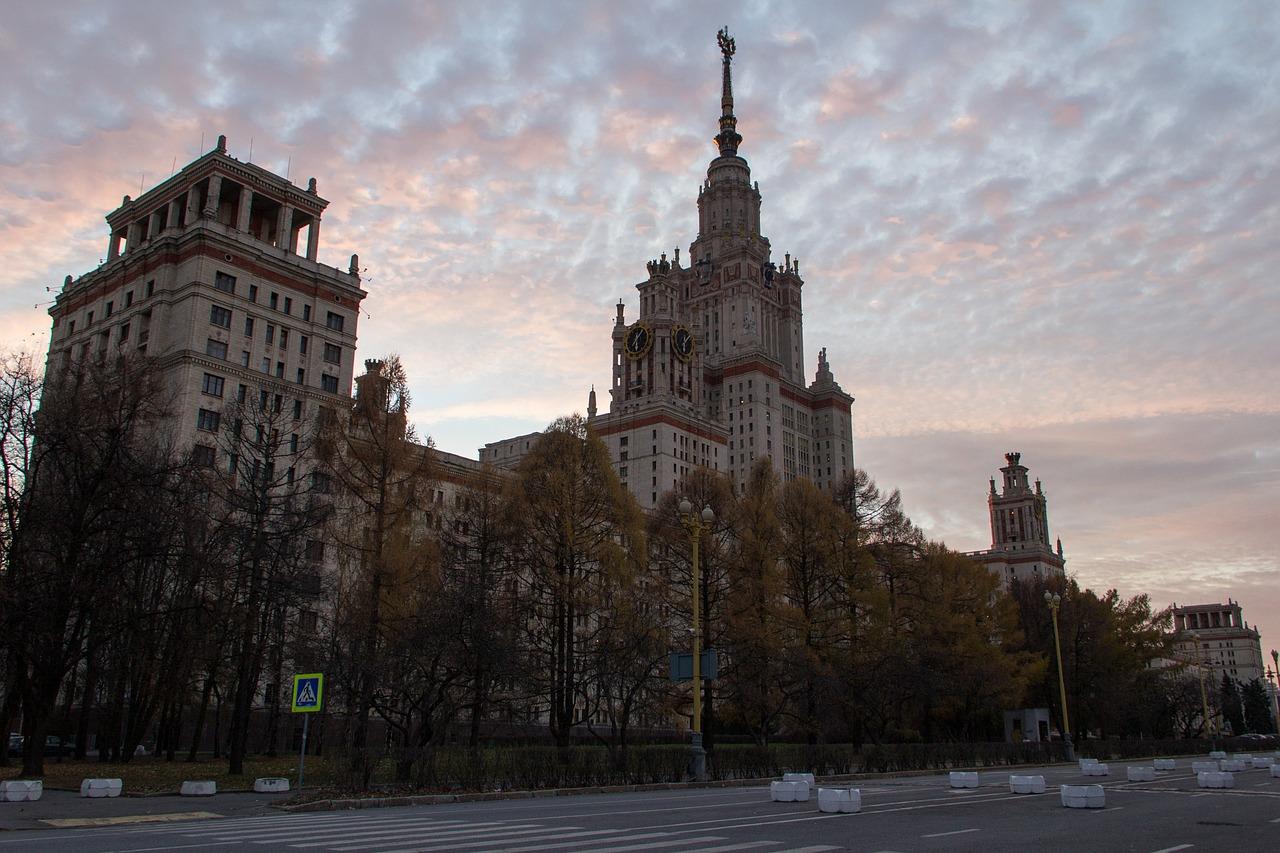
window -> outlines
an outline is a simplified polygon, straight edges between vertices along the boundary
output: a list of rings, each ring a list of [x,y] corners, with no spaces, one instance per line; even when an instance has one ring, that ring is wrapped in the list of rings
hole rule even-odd
[[[325,548],[323,540],[308,539],[305,548],[305,557],[308,561],[315,562],[323,561]],[[317,478],[324,476],[318,473],[312,473],[313,485]]]
[[[240,404],[244,404],[247,396],[247,386],[243,384],[239,384],[238,387],[236,400]]]
[[[307,354],[308,348],[308,337],[304,335],[300,336],[299,352],[304,355]]]
[[[304,321],[310,321],[311,317],[311,306],[308,304],[303,306],[303,317]]]
[[[206,354],[212,357],[224,360],[227,358],[228,349],[226,343],[212,339],[207,339]]]
[[[92,325],[94,320],[94,311],[89,311],[87,317],[87,321],[86,325]]]
[[[146,282],[145,289],[145,297],[147,298],[151,297],[154,293],[155,280],[150,280]]]
[[[255,285],[250,285],[248,293],[249,293],[249,300],[256,303],[258,291],[258,287]]]
[[[197,428],[203,431],[216,432],[220,424],[220,413],[202,408],[198,410],[197,424]]]
[[[289,331],[291,330],[281,327],[280,334],[279,345],[282,350],[288,346]]]
[[[243,367],[248,368],[250,364],[251,356],[250,351],[242,351],[241,359],[241,363]]]
[[[268,346],[273,345],[275,338],[275,326],[271,324],[266,324],[266,334],[265,341]]]
[[[244,330],[243,334],[247,337],[252,337],[254,333],[254,329],[255,321],[253,317],[247,316],[245,319]]]
[[[120,329],[119,343],[123,344],[128,341],[130,332],[130,323],[124,323]]]
[[[125,308],[130,307],[133,303],[134,296],[133,291],[127,291],[125,295]]]
[[[266,374],[270,374],[270,360],[268,356],[263,356],[261,360],[261,365],[260,369],[262,373]]]
[[[280,361],[277,361],[275,374],[276,378],[282,379],[284,374],[284,362]]]
[[[297,433],[292,433],[291,435],[289,447],[290,448],[289,452],[296,454],[298,451],[299,441],[299,437]]]
[[[327,320],[326,324],[328,329],[341,332],[344,330],[344,326],[345,318],[341,315],[331,311],[327,315]]]
[[[341,364],[341,347],[330,343],[325,343],[323,358],[325,362],[333,364]]]
[[[215,452],[212,446],[197,444],[192,447],[192,460],[194,464],[203,467],[212,467],[215,462]]]
[[[337,394],[338,389],[338,380],[336,376],[328,375],[323,375],[321,378],[321,386],[324,391]]]
[[[285,297],[284,302],[284,313],[291,314],[292,304],[292,299],[289,297]]]
[[[205,394],[222,398],[224,385],[224,378],[216,375],[206,373],[203,375],[202,392]]]
[[[305,371],[302,367],[297,369],[296,380],[297,384],[301,385],[305,385]]]
[[[221,272],[215,272],[214,285],[216,289],[227,293],[234,294],[236,279],[234,276]]]
[[[278,305],[279,296],[277,292],[272,292],[269,297],[269,306],[272,310],[277,309]]]
[[[299,631],[309,633],[315,632],[317,627],[317,612],[309,610],[300,610],[298,615],[299,623]]]
[[[330,491],[330,481],[328,475],[322,472],[312,472],[311,477],[311,486],[314,491],[321,494],[328,494]]]
[[[76,321],[74,320],[70,320],[68,334],[74,334],[75,330]]]
[[[210,323],[224,328],[231,328],[232,312],[226,308],[215,304],[211,306],[210,315]]]
[[[295,399],[293,405],[293,420],[299,420],[302,416],[302,403],[301,399]]]
[[[108,301],[106,304],[105,316],[108,317],[112,316],[114,307],[113,301]]]

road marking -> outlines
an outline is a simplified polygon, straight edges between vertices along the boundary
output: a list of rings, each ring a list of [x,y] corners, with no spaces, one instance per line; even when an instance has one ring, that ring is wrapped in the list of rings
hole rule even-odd
[[[699,853],[729,853],[729,851],[745,850],[767,846],[772,846],[778,842],[770,841],[757,841],[711,847],[707,848],[699,848]],[[825,848],[834,850],[835,848]]]
[[[814,845],[798,848],[788,848],[777,853],[829,853],[829,851],[836,851],[842,849],[838,847],[827,845]],[[893,851],[878,851],[878,853],[893,853]]]
[[[1160,849],[1152,853],[1174,853],[1174,851],[1178,851],[1188,849],[1194,846],[1193,844],[1182,844],[1180,845]]]
[[[1254,787],[1259,787],[1268,786],[1270,783],[1266,781],[1258,783],[1255,783]]]
[[[618,836],[628,830],[614,829],[568,832],[562,832],[558,829],[544,829],[502,833],[502,838],[489,837],[482,840],[461,842],[457,840],[439,841],[435,838],[418,839],[425,842],[428,846],[413,848],[422,851],[437,849],[458,850],[475,847],[490,847],[502,841],[504,851],[527,850],[536,850],[565,846],[565,839],[579,838],[584,840],[566,843],[573,845],[591,844],[606,840],[635,840],[642,838],[666,837],[669,833],[651,833],[639,836],[630,835],[619,839],[603,839],[598,836]],[[378,844],[334,846],[334,851],[347,851],[374,848],[387,849],[388,844],[402,844],[408,842],[383,842]],[[556,839],[558,843],[554,845],[529,845],[542,840]],[[518,847],[504,846],[508,843],[522,845]],[[527,838],[512,837],[534,835]],[[578,829],[575,827],[568,827],[564,829]]]
[[[972,828],[970,829],[966,829],[946,832],[922,835],[921,838],[933,838],[951,836],[981,831],[980,829]]]
[[[502,847],[503,853],[531,853],[535,851],[553,850],[560,851],[566,850],[570,845],[574,847],[598,842],[603,839],[592,839],[566,842],[562,839],[570,836],[547,835],[546,838],[555,838],[555,842],[532,845],[524,845],[516,847]],[[612,840],[627,842],[668,837],[673,833],[659,832],[619,835],[627,830],[612,830],[602,831],[598,834],[612,833],[620,836]],[[493,843],[488,841],[480,843],[454,844],[449,847],[450,850],[489,845]],[[412,853],[412,851],[396,851],[396,853]],[[587,833],[576,833],[576,835],[582,835]]]
[[[587,851],[581,851],[581,853],[626,853],[626,851],[634,851],[654,849],[706,842],[725,841],[725,837],[713,836],[702,836],[698,837],[671,841],[656,842],[641,844],[602,848],[593,848]]]
[[[1095,813],[1108,812],[1112,811],[1121,810],[1126,807],[1120,806],[1112,806],[1110,807],[1106,807],[1102,809],[1090,810]]]
[[[132,815],[95,818],[79,818],[45,819],[40,822],[59,828],[112,826],[133,824],[221,818],[220,814],[202,811],[181,813]]]

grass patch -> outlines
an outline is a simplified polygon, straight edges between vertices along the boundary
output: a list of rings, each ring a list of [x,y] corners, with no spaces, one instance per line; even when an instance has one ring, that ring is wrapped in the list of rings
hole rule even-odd
[[[255,756],[245,760],[245,773],[240,776],[230,776],[226,759],[203,758],[192,763],[181,760],[169,761],[149,756],[135,758],[127,763],[100,763],[96,760],[84,761],[46,759],[43,781],[48,788],[78,790],[84,778],[121,778],[125,794],[176,793],[184,780],[215,780],[219,791],[251,791],[257,777],[285,777],[296,787],[298,758],[294,755],[273,758]],[[332,775],[327,759],[308,755],[306,766],[307,786],[332,784]],[[17,762],[7,767],[0,767],[0,779],[20,779],[21,760],[10,759]]]

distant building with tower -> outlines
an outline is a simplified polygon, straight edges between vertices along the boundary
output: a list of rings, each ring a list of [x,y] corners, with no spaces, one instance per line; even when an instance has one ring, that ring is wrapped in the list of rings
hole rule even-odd
[[[1226,604],[1216,603],[1184,606],[1174,605],[1175,650],[1181,660],[1208,668],[1214,684],[1219,683],[1224,674],[1239,682],[1246,684],[1256,678],[1265,681],[1266,667],[1258,631],[1248,625],[1243,618],[1241,605],[1229,599]]]
[[[991,533],[991,548],[967,553],[999,577],[1003,586],[1007,587],[1011,581],[1035,581],[1064,575],[1065,560],[1061,540],[1056,540],[1056,551],[1050,536],[1046,496],[1038,479],[1034,481],[1034,489],[1030,486],[1027,467],[1021,464],[1019,452],[1005,453],[1006,465],[1001,468],[1002,486],[998,492],[995,477],[990,480],[988,499]]]

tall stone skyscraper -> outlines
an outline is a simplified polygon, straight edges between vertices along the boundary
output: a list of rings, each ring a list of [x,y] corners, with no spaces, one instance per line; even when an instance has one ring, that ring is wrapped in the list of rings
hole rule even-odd
[[[784,481],[803,476],[828,490],[853,468],[851,397],[834,379],[823,348],[813,381],[805,385],[801,265],[787,253],[779,266],[760,227],[761,193],[738,149],[743,137],[736,130],[731,74],[735,42],[724,30],[717,35],[722,54],[722,92],[717,149],[698,194],[698,234],[689,247],[687,266],[682,264],[679,252],[647,262],[648,277],[639,284],[639,315],[629,323],[619,302],[614,328],[609,412],[590,417],[590,424],[609,446],[621,478],[644,508],[651,508],[698,465],[726,473],[740,490],[754,460],[768,457]]]
[[[1065,562],[1061,541],[1057,540],[1055,552],[1050,538],[1046,497],[1039,480],[1034,481],[1034,491],[1028,481],[1028,468],[1020,463],[1020,452],[1005,453],[1006,466],[1001,468],[1002,486],[998,493],[995,477],[990,480],[988,499],[992,541],[990,550],[970,552],[969,556],[981,562],[992,572],[999,575],[1004,586],[1014,579],[1030,581],[1063,575]]]
[[[216,147],[136,199],[125,196],[121,206],[107,215],[109,234],[106,262],[75,280],[69,275],[50,310],[53,322],[47,370],[53,374],[77,360],[137,352],[152,356],[173,395],[172,438],[204,464],[220,464],[217,438],[225,406],[233,401],[260,400],[303,433],[322,407],[334,410],[349,405],[360,303],[363,298],[356,256],[345,272],[318,262],[321,215],[329,203],[318,195],[314,178],[305,190],[260,167],[228,156],[225,137],[219,136]],[[305,232],[305,254],[298,253]]]

